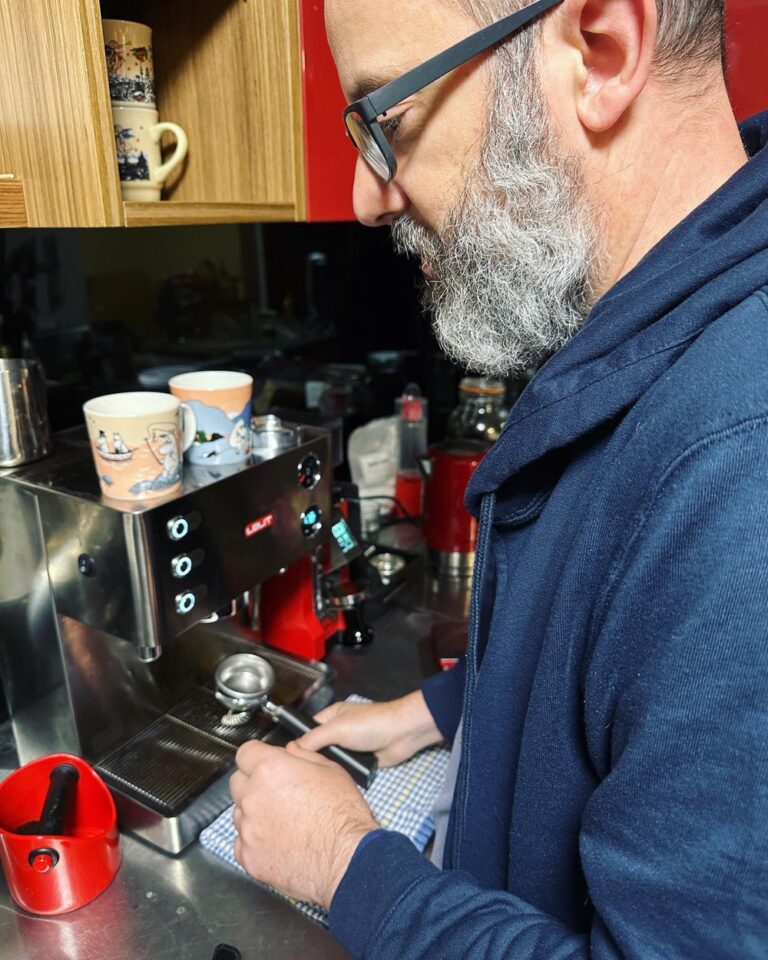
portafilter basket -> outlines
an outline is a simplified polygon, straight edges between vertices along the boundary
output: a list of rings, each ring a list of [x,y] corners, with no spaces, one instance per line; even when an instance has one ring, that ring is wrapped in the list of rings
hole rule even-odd
[[[275,672],[270,663],[262,657],[255,654],[236,654],[228,657],[219,664],[215,672],[215,696],[229,711],[230,723],[237,723],[239,714],[245,718],[258,709],[296,738],[319,725],[316,721],[301,711],[274,702],[269,697],[275,682]],[[370,786],[377,772],[378,762],[373,753],[347,750],[337,745],[331,745],[318,752],[343,766],[360,786],[366,789]]]

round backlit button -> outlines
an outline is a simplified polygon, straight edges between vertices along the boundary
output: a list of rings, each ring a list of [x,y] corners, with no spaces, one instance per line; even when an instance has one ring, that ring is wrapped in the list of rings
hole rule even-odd
[[[195,594],[190,591],[185,591],[177,595],[175,599],[176,607],[176,612],[183,615],[189,613],[194,609],[196,602]]]
[[[189,522],[185,517],[177,516],[168,521],[167,526],[168,537],[173,541],[178,541],[184,538],[189,533]]]
[[[171,562],[172,575],[177,578],[182,578],[186,576],[191,572],[193,565],[191,558],[185,553],[173,558]]]
[[[318,505],[314,504],[307,508],[300,516],[300,526],[302,534],[306,537],[310,537],[318,533],[322,528],[322,511]]]
[[[298,479],[299,485],[305,489],[313,489],[321,479],[321,466],[319,458],[313,454],[308,454],[300,463],[298,469]]]

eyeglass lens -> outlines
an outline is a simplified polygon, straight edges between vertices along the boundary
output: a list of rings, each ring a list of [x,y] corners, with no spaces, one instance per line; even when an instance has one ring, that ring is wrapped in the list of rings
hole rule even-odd
[[[376,174],[387,183],[391,178],[391,174],[386,160],[379,146],[373,138],[362,117],[356,111],[351,111],[345,117],[347,129],[353,142],[363,157],[373,169]]]

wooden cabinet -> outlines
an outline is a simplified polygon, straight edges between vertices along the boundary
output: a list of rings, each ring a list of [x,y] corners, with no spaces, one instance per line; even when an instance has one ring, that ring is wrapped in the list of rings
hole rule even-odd
[[[318,76],[314,59],[303,57],[300,26],[301,8],[296,0],[129,0],[44,0],[0,0],[0,36],[3,40],[0,79],[0,224],[56,227],[183,224],[215,222],[300,220],[306,218],[308,167],[312,161],[305,134],[335,123],[334,148],[345,154],[348,176],[339,178],[337,164],[331,182],[314,190],[336,192],[346,201],[333,215],[334,219],[352,215],[349,199],[354,154],[342,135],[340,93],[326,45],[323,83],[336,83],[334,104],[325,101],[305,125],[304,102],[307,76]],[[123,202],[118,176],[101,23],[101,16],[122,16],[152,25],[159,119],[178,122],[188,133],[189,153],[181,168],[170,176],[161,202]],[[314,50],[318,47],[317,27],[322,28],[322,3],[317,0],[308,35]]]

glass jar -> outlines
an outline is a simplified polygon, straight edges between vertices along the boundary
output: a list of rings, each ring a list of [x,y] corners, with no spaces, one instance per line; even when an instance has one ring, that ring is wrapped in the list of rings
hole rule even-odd
[[[459,383],[459,402],[449,416],[446,429],[448,437],[481,440],[491,444],[498,439],[509,414],[505,406],[506,387],[504,381],[477,377],[465,377]]]
[[[395,516],[421,516],[423,492],[423,479],[419,460],[427,453],[427,399],[423,397],[417,384],[411,383],[406,386],[402,395],[396,401],[398,424],[399,452],[395,491],[396,506]]]
[[[325,386],[319,398],[318,405],[320,412],[329,416],[338,416],[344,418],[357,418],[363,420],[370,418],[373,404],[373,399],[369,389],[368,373],[364,365],[338,363],[325,366],[322,371],[322,378],[325,382]]]

